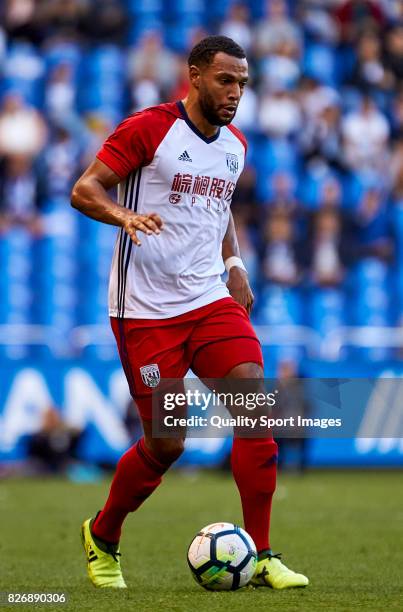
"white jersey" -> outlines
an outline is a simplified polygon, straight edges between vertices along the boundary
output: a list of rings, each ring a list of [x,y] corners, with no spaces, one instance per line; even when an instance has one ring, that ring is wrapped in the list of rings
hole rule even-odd
[[[122,228],[118,234],[112,262],[109,290],[109,314],[114,317],[161,319],[176,316],[228,296],[229,292],[221,278],[224,268],[222,256],[222,242],[227,229],[232,195],[244,165],[246,142],[239,130],[232,126],[222,127],[212,138],[206,138],[189,119],[182,102],[159,105],[135,114],[123,121],[104,144],[97,157],[123,179],[118,187],[118,199],[120,204],[140,214],[158,213],[163,220],[164,228],[160,235],[138,234],[143,245],[136,247]]]

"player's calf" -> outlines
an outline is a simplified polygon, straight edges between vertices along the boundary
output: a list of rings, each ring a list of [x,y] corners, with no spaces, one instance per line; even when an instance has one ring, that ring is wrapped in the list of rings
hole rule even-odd
[[[143,421],[144,439],[144,443],[147,449],[151,454],[156,459],[162,464],[168,466],[175,462],[180,457],[184,450],[184,437],[166,438],[154,438],[152,432],[152,423],[149,421]]]
[[[170,465],[176,461],[180,457],[184,450],[184,439],[167,439],[149,438],[145,437],[145,445],[155,458],[161,463],[165,465]]]

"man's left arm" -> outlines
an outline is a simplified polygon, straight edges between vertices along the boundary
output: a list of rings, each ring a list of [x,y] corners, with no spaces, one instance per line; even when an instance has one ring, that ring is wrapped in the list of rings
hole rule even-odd
[[[252,291],[249,284],[248,275],[246,270],[238,264],[242,264],[240,257],[240,252],[232,212],[230,211],[228,227],[222,243],[222,256],[225,264],[227,262],[226,268],[229,263],[235,263],[229,268],[228,276],[227,287],[231,295],[240,305],[245,307],[249,315],[250,314],[254,299]],[[239,258],[240,261],[233,260],[229,262],[227,260],[232,257]]]

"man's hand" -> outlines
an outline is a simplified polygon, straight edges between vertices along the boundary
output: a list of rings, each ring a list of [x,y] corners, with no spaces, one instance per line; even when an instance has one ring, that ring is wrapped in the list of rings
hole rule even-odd
[[[159,215],[155,213],[144,215],[138,214],[112,200],[108,195],[107,191],[120,183],[123,179],[97,158],[75,184],[72,191],[71,200],[72,206],[92,219],[123,228],[123,229],[137,246],[142,245],[136,233],[141,231],[147,235],[158,234],[163,230],[163,222]]]
[[[249,315],[250,314],[254,300],[253,294],[249,284],[248,275],[244,270],[234,265],[230,270],[228,280],[226,284],[231,295],[240,305],[245,307]]]
[[[130,237],[133,242],[138,246],[141,246],[141,242],[137,236],[137,232],[140,231],[147,235],[156,234],[160,234],[163,229],[163,224],[162,220],[158,214],[154,213],[147,215],[141,215],[128,211],[128,212],[123,221],[122,226],[125,231]]]

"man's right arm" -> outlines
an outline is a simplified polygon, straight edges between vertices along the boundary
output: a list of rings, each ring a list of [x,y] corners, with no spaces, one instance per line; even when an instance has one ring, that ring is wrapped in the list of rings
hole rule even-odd
[[[136,234],[139,230],[147,235],[159,234],[163,227],[162,219],[155,212],[148,215],[140,215],[114,202],[108,195],[107,191],[121,182],[122,178],[97,158],[78,180],[72,189],[71,202],[72,206],[84,214],[91,218],[104,223],[122,227],[138,247],[142,244]]]

